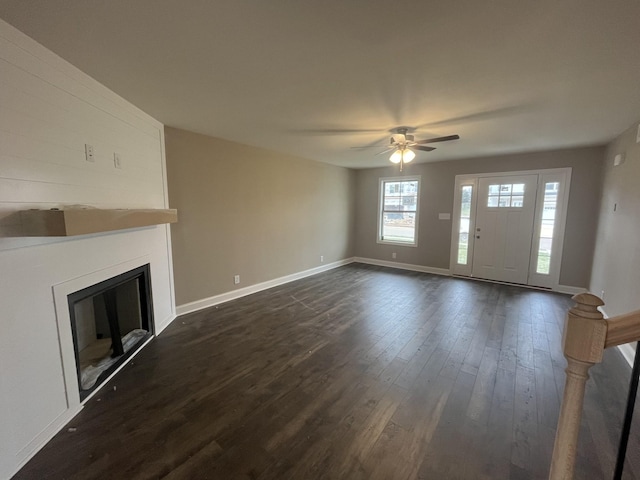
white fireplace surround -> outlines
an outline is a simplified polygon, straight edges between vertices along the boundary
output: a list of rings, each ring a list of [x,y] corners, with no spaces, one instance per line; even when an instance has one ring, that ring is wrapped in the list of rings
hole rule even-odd
[[[45,210],[81,205],[101,210],[169,210],[163,125],[11,26],[0,19],[0,60],[4,66],[0,74],[6,107],[3,111],[3,129],[0,133],[0,162],[5,176],[0,181],[0,233],[18,228],[16,211]],[[176,318],[169,225],[138,225],[125,224],[122,230],[53,238],[0,235],[0,323],[2,330],[0,337],[0,427],[0,479],[9,478],[81,410],[67,295],[145,264],[150,264],[155,330],[156,336]],[[92,145],[95,153],[94,162],[85,159],[85,145]],[[114,166],[114,153],[121,156],[120,169]]]
[[[56,319],[62,364],[67,404],[67,408],[73,411],[78,411],[83,404],[99,391],[99,389],[94,390],[84,401],[80,402],[79,388],[77,376],[77,370],[68,300],[69,295],[85,288],[117,276],[149,263],[152,270],[151,260],[150,256],[142,256],[104,269],[89,273],[53,286],[53,291]],[[108,377],[107,381],[126,365],[127,361],[121,365]],[[141,349],[138,349],[132,356],[136,355]]]

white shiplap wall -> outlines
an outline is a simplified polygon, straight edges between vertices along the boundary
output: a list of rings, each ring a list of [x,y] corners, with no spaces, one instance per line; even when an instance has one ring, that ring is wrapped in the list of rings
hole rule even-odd
[[[164,156],[163,125],[0,19],[0,478],[8,478],[77,412],[78,406],[69,401],[65,389],[58,328],[52,286],[143,257],[150,258],[156,330],[161,331],[175,316],[169,226],[159,226],[62,239],[20,238],[8,236],[16,231],[13,212],[21,209],[81,205],[109,208],[168,208]],[[96,158],[94,164],[85,160],[84,143],[94,145]],[[122,169],[114,168],[113,155],[117,151],[122,157]]]

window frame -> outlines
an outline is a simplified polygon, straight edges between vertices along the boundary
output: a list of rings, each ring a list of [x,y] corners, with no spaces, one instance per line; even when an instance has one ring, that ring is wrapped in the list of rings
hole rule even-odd
[[[412,175],[414,176],[390,177],[383,177],[379,178],[378,198],[377,225],[377,232],[376,236],[378,244],[392,245],[396,246],[417,247],[418,245],[419,218],[421,187],[421,175]],[[416,205],[415,215],[414,234],[413,242],[408,242],[385,240],[382,235],[384,208],[384,201],[385,195],[384,188],[386,183],[393,182],[413,182],[417,182]]]

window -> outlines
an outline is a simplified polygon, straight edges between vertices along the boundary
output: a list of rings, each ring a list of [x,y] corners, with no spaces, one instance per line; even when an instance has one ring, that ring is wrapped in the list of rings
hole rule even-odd
[[[419,177],[405,177],[401,179],[393,178],[380,180],[380,203],[379,220],[378,243],[384,243],[402,244],[417,246],[417,225],[419,190],[420,181]]]
[[[461,265],[467,265],[468,259],[469,232],[473,186],[471,185],[463,185],[461,188],[460,215],[460,222],[458,236],[458,246],[457,263]]]
[[[517,184],[496,184],[490,185],[487,200],[487,207],[510,208],[519,208],[523,207],[523,203],[525,188],[525,184],[519,183]]]
[[[546,182],[545,188],[542,217],[540,232],[536,273],[547,275],[550,273],[550,263],[554,233],[559,186],[560,182]]]

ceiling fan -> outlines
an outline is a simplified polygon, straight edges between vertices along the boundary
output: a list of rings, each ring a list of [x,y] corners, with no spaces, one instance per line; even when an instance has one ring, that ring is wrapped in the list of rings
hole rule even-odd
[[[414,150],[426,151],[428,152],[436,149],[426,144],[449,141],[460,139],[459,135],[452,135],[421,140],[415,140],[414,135],[408,133],[410,129],[409,127],[397,127],[391,131],[394,132],[390,138],[389,147],[377,154],[378,156],[389,152],[393,152],[390,157],[390,161],[395,164],[400,164],[400,172],[405,163],[410,163],[416,156]],[[354,148],[370,148],[368,147],[351,147]],[[370,147],[380,147],[378,144]]]

